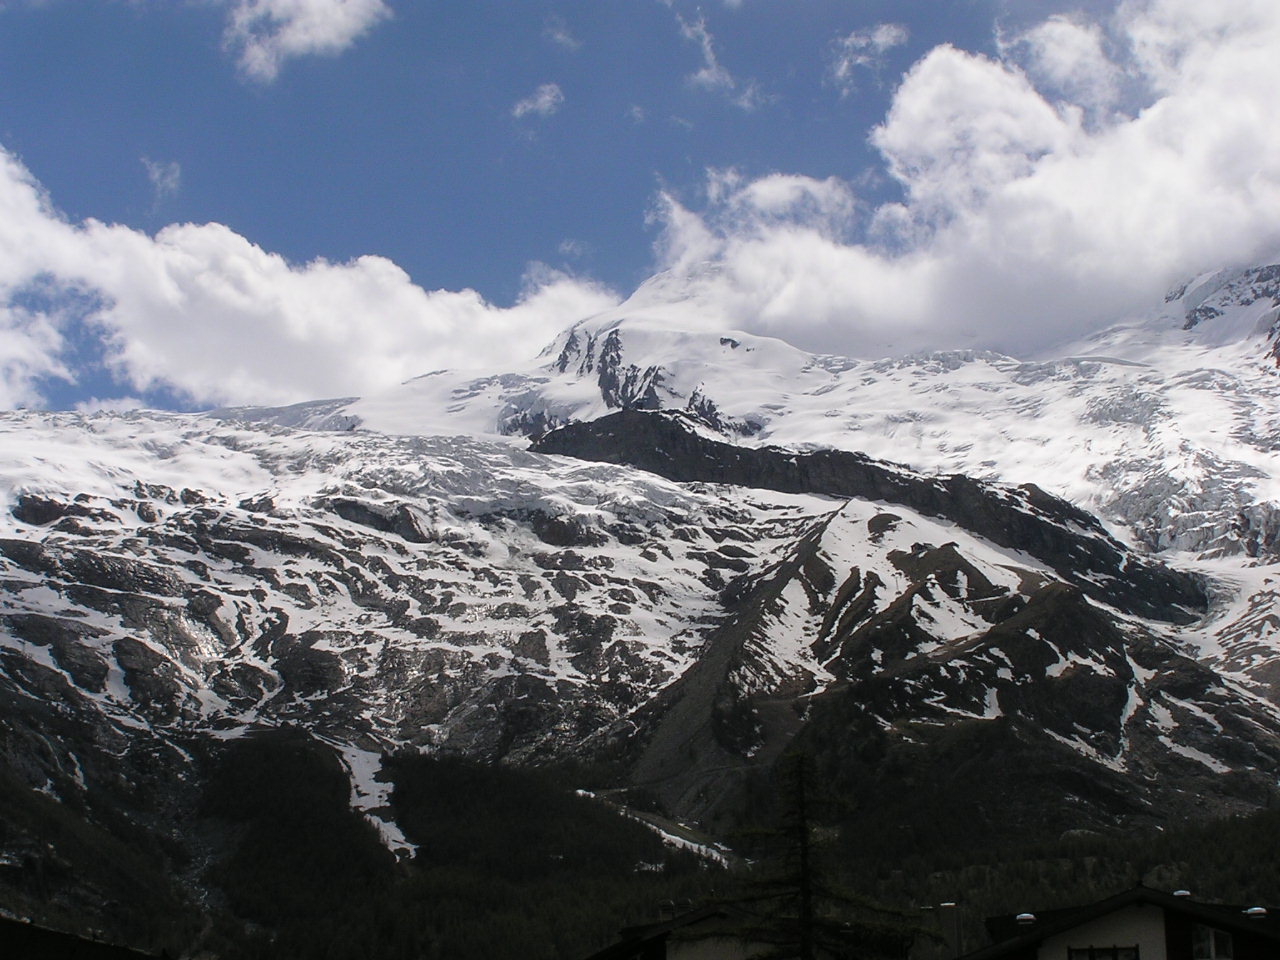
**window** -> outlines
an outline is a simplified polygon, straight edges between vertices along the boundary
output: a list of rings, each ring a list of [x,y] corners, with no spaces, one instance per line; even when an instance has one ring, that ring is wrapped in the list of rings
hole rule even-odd
[[[1232,934],[1197,923],[1193,928],[1193,944],[1192,956],[1193,960],[1234,960]]]
[[[1138,945],[1133,946],[1085,947],[1073,947],[1068,949],[1068,960],[1139,960],[1139,950]]]

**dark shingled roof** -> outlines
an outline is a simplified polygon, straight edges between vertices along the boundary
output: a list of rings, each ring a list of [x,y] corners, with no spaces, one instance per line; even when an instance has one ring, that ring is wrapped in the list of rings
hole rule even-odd
[[[1135,905],[1154,905],[1227,931],[1249,934],[1280,945],[1280,909],[1268,909],[1265,920],[1246,916],[1245,911],[1256,904],[1242,906],[1208,903],[1139,886],[1109,898],[1073,908],[1039,911],[1034,911],[1036,921],[1030,925],[1018,925],[1016,915],[994,917],[986,921],[987,930],[997,942],[992,945],[965,955],[961,960],[995,960],[1021,951],[1046,939],[1123,908]]]

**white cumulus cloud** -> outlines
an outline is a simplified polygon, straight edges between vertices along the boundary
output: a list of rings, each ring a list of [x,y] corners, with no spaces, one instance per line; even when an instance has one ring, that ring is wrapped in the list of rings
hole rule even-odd
[[[532,356],[568,324],[611,306],[617,299],[599,286],[544,269],[532,273],[523,296],[510,308],[491,305],[475,291],[423,290],[393,261],[369,255],[342,264],[319,260],[297,265],[259,247],[222,224],[174,224],[153,235],[95,220],[73,223],[62,216],[16,157],[0,150],[0,405],[39,403],[42,379],[75,377],[62,358],[69,311],[88,311],[79,321],[100,340],[110,372],[134,396],[164,387],[198,404],[290,402],[317,397],[366,393],[433,369],[509,363]]]
[[[1004,43],[1006,55],[1020,59],[1042,90],[1093,112],[1107,112],[1119,102],[1124,81],[1123,72],[1106,51],[1107,40],[1101,25],[1062,15],[1058,15]]]
[[[885,118],[870,137],[903,198],[862,212],[856,235],[831,230],[860,210],[848,192],[802,178],[731,182],[713,175],[702,207],[664,196],[659,207],[663,261],[724,324],[779,336],[812,348],[869,356],[912,349],[976,345],[1026,354],[1151,304],[1173,283],[1206,268],[1273,255],[1280,246],[1280,125],[1273,123],[1275,91],[1280,85],[1280,6],[1269,0],[1128,0],[1112,19],[1095,27],[1059,18],[1047,21],[997,60],[944,45],[931,50],[902,77]],[[1120,76],[1146,98],[1133,106],[1103,111]],[[742,215],[760,204],[757,196],[806,199],[768,217]],[[1050,36],[1067,37],[1071,48],[1047,52]]]
[[[239,65],[244,74],[256,80],[267,82],[275,80],[285,60],[306,55],[335,55],[345,50],[392,13],[385,0],[231,0],[223,42],[238,58]]]
[[[1032,172],[1040,158],[1068,149],[1073,133],[1072,125],[1041,97],[1024,74],[982,57],[942,45],[918,62],[903,80],[884,123],[875,129],[870,140],[884,156],[889,173],[905,187],[915,215],[928,214],[929,221],[969,208],[989,194]]]

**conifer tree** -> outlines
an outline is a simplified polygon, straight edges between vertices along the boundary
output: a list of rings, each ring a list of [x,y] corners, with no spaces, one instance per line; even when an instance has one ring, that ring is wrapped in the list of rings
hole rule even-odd
[[[908,915],[841,888],[832,878],[821,849],[823,841],[817,818],[818,807],[833,802],[814,781],[813,763],[804,753],[788,753],[778,764],[778,813],[776,825],[759,833],[768,854],[754,869],[741,894],[724,901],[747,916],[742,932],[751,941],[766,945],[754,956],[760,960],[899,960],[905,956],[918,927],[908,921]]]

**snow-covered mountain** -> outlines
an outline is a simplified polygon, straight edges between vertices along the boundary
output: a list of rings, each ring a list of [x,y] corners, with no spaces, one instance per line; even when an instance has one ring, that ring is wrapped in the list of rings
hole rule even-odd
[[[1173,293],[1158,309],[1029,361],[976,350],[867,360],[806,354],[780,341],[737,333],[689,332],[642,291],[612,312],[570,328],[525,369],[482,375],[444,371],[427,374],[379,396],[269,410],[237,410],[233,414],[297,426],[343,429],[354,426],[385,433],[535,436],[570,422],[595,419],[616,409],[686,409],[735,444],[853,450],[927,471],[1038,485],[1090,510],[1148,549],[1217,553],[1274,551],[1277,537],[1275,449],[1280,442],[1280,412],[1276,407],[1280,265],[1207,274]]]
[[[352,800],[400,855],[412,855],[380,771],[385,753],[439,751],[505,762],[608,761],[626,786],[644,786],[671,814],[713,826],[739,801],[744,778],[799,741],[863,784],[875,807],[913,815],[923,777],[950,777],[955,816],[1031,837],[1052,830],[1245,809],[1268,802],[1280,760],[1280,646],[1275,643],[1280,419],[1275,398],[1280,267],[1202,276],[1152,312],[1044,359],[1022,360],[971,351],[877,361],[811,356],[776,340],[683,328],[645,296],[568,331],[525,369],[485,375],[434,372],[378,397],[200,414],[0,414],[0,751],[18,788],[42,793],[102,824],[117,816],[196,845],[171,808],[217,746],[267,728],[298,727],[334,749],[348,772]],[[35,828],[0,834],[0,857],[45,857]]]
[[[616,410],[683,410],[720,438],[743,447],[778,445],[796,450],[847,449],[930,473],[1039,486],[1093,514],[1120,540],[1208,577],[1221,601],[1216,615],[1196,637],[1205,652],[1266,683],[1280,680],[1280,671],[1267,640],[1276,626],[1266,613],[1277,599],[1264,568],[1280,549],[1280,407],[1274,400],[1280,385],[1280,264],[1208,273],[1177,289],[1145,316],[1130,319],[1038,358],[1019,360],[988,352],[960,351],[887,359],[854,359],[806,354],[776,339],[695,330],[688,304],[673,310],[662,297],[670,291],[642,290],[612,312],[569,329],[525,369],[481,376],[440,370],[378,396],[276,409],[238,410],[229,415],[324,429],[358,428],[396,435],[434,433],[513,438],[534,437],[564,424],[594,420]]]

